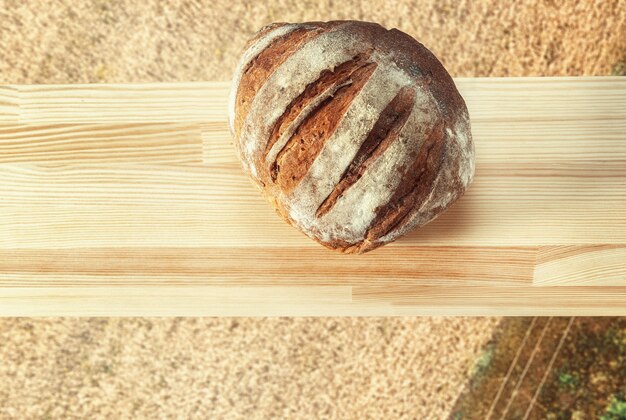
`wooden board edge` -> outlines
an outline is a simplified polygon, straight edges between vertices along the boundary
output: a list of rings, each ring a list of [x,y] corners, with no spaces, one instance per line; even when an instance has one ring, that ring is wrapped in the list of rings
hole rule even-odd
[[[349,287],[312,286],[308,287],[168,287],[146,288],[126,287],[0,288],[0,316],[120,316],[124,317],[145,316],[224,316],[228,317],[247,316],[273,317],[278,316],[525,316],[626,316],[626,288],[614,288],[601,292],[591,292],[586,299],[571,301],[572,293],[585,293],[589,288],[552,288],[547,299],[541,300],[537,290],[513,288],[463,288],[465,294],[441,288],[428,294],[423,288],[415,288],[414,292],[387,297],[379,291],[379,296],[365,296],[364,291]],[[525,305],[511,306],[511,299],[523,299]]]

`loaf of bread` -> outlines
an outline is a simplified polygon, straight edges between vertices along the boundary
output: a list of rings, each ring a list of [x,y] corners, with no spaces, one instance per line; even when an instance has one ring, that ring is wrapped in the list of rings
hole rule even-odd
[[[377,24],[354,21],[276,23],[261,29],[248,43],[234,75],[229,106],[229,123],[244,170],[264,193],[283,218],[326,247],[348,253],[361,253],[382,245],[433,219],[464,193],[474,175],[474,151],[467,108],[448,73],[434,55],[416,40],[396,29],[387,30]]]

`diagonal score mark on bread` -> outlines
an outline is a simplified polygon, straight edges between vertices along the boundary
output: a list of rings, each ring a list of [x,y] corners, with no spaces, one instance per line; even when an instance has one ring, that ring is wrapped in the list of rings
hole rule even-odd
[[[245,111],[237,107],[236,120],[244,119],[240,133],[235,132],[241,141],[240,150],[244,166],[250,169],[256,177],[257,166],[252,164],[265,149],[271,130],[275,123],[285,111],[295,96],[297,96],[326,69],[331,69],[352,58],[367,49],[372,40],[364,36],[355,37],[346,28],[350,24],[342,23],[334,23],[321,26],[326,30],[307,42],[302,43],[296,51],[286,51],[287,57],[272,73],[260,83],[260,88],[255,90],[241,82],[241,89],[253,91],[250,105]],[[303,27],[311,27],[314,31],[318,26],[303,23]]]
[[[368,64],[368,59],[373,50],[369,49],[332,69],[323,70],[318,79],[308,84],[301,94],[296,97],[287,107],[284,112],[277,120],[273,126],[265,149],[266,163],[272,165],[275,161],[277,156],[307,116],[313,112],[324,101],[334,96],[339,89],[354,82],[351,77],[356,71]]]
[[[391,142],[397,139],[400,131],[407,121],[414,105],[416,93],[414,87],[404,86],[381,113],[372,130],[345,171],[333,190],[317,209],[316,216],[320,217],[329,212],[342,194],[359,180],[373,161],[385,151]]]
[[[285,35],[299,26],[293,24],[275,23],[266,26],[260,30],[247,42],[240,60],[234,72],[228,102],[229,127],[231,132],[235,133],[235,124],[237,104],[237,97],[240,92],[239,86],[245,70],[248,69],[252,61],[265,49],[278,38]],[[240,131],[240,124],[237,124],[236,132]]]
[[[249,108],[256,93],[267,78],[271,74],[284,63],[293,52],[297,51],[301,45],[324,32],[320,27],[313,30],[304,27],[289,31],[275,39],[254,57],[250,61],[243,69],[239,83],[247,86],[247,89],[239,89],[236,98],[236,106],[239,114],[243,116],[247,115]],[[235,129],[239,131],[243,123],[242,119],[235,122]]]
[[[376,216],[366,234],[366,239],[371,240],[378,237],[383,237],[398,226],[410,213],[412,209],[419,208],[422,203],[428,196],[442,165],[446,146],[444,141],[443,123],[439,122],[432,130],[422,145],[416,158],[406,170],[400,184],[387,204],[376,209]],[[418,174],[414,179],[405,175],[410,174]]]
[[[367,219],[359,215],[364,209],[364,204],[358,194],[364,191],[360,188],[347,190],[338,201],[339,207],[333,207],[333,211],[321,217],[316,216],[316,211],[326,198],[330,195],[357,154],[362,145],[373,129],[381,114],[402,87],[412,85],[413,81],[398,71],[388,68],[380,58],[375,55],[371,58],[378,61],[379,65],[364,87],[357,94],[336,130],[325,142],[321,151],[310,167],[308,172],[287,200],[290,206],[289,216],[298,222],[302,228],[319,235],[330,235],[345,228],[341,219],[350,219],[347,224],[362,223],[360,228],[364,231]],[[375,200],[368,200],[372,213],[378,199],[384,199],[384,195],[376,194]],[[387,162],[390,156],[383,153],[371,166],[374,170],[379,164],[380,157],[384,157],[383,162]],[[369,176],[377,171],[369,170],[367,176],[356,181],[356,183],[370,182]],[[361,235],[352,235],[351,240],[356,241],[361,239]],[[415,119],[418,114],[412,112],[410,118]],[[394,142],[393,150],[399,146]],[[412,136],[413,141],[420,137]],[[422,117],[429,114],[421,112]],[[393,152],[391,157],[399,155]]]
[[[327,139],[333,134],[349,107],[355,96],[362,88],[369,79],[377,66],[375,63],[365,63],[356,68],[348,77],[350,82],[341,87],[331,96],[322,101],[302,122],[277,156],[270,169],[271,178],[288,194],[294,189],[307,172],[312,163],[318,155]]]
[[[416,88],[415,101],[408,113],[408,119],[401,127],[397,137],[392,141],[388,141],[384,150],[368,162],[367,169],[360,178],[356,179],[351,187],[340,196],[331,210],[313,221],[314,228],[318,234],[330,237],[342,236],[342,248],[361,243],[367,238],[367,232],[375,222],[380,209],[393,202],[397,190],[415,180],[418,173],[413,168],[412,162],[425,151],[424,144],[439,117],[439,113],[435,109],[432,96],[417,85],[410,84]],[[363,245],[370,246],[370,242]],[[383,106],[378,114],[382,113]]]

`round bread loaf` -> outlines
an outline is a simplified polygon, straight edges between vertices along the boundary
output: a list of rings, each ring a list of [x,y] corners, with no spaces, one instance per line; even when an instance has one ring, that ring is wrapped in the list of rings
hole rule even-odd
[[[387,30],[377,24],[354,21],[276,23],[263,28],[249,41],[234,75],[229,106],[229,121],[238,154],[247,173],[286,220],[326,247],[348,253],[361,253],[387,243],[433,219],[464,193],[474,175],[474,151],[467,108],[452,79],[435,56],[420,43],[397,29]]]

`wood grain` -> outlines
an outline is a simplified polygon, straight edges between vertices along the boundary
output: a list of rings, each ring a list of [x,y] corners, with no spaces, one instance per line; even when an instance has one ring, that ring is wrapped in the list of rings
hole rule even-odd
[[[0,248],[95,247],[167,247],[171,246],[218,247],[320,247],[278,218],[237,166],[170,165],[101,163],[56,165],[0,164],[0,228],[4,234],[0,238]],[[466,196],[435,222],[411,233],[399,243],[406,245],[468,246],[540,246],[570,244],[621,244],[626,236],[626,187],[620,174],[596,174],[594,169],[565,169],[562,173],[539,176],[515,175],[513,166],[485,173],[487,165],[478,167],[475,181]],[[575,172],[575,176],[568,176],[567,171]]]
[[[534,284],[548,286],[553,285],[560,286],[564,285],[579,286],[626,286],[626,274],[624,270],[624,265],[626,261],[626,246],[614,245],[577,246],[573,245],[545,247],[538,253],[535,269]]]
[[[92,163],[99,162],[105,164],[141,161],[147,163],[174,164],[199,164],[203,161],[201,154],[203,143],[200,127],[196,124],[172,123],[127,123],[123,124],[23,124],[12,126],[0,126],[0,163],[28,163],[49,164]]]
[[[17,88],[12,86],[0,86],[0,123],[9,123],[14,124],[19,121],[19,104]]]
[[[327,251],[281,221],[239,169],[226,123],[227,83],[185,83],[181,84],[0,86],[0,315],[483,315],[626,315],[626,78],[604,77],[600,78],[521,78],[456,80],[470,110],[477,155],[477,176],[467,195],[431,224],[384,248],[362,256],[347,256]]]
[[[171,284],[174,277],[178,284],[243,285],[268,284],[289,286],[328,285],[369,285],[373,283],[391,285],[531,285],[532,271],[537,249],[492,247],[474,248],[398,246],[384,248],[379,252],[352,258],[320,248],[260,248],[84,248],[62,249],[22,249],[0,250],[0,272],[12,276],[0,279],[0,286],[12,287],[54,284],[65,275],[72,275],[72,284],[90,285],[125,284],[130,282],[147,286]],[[301,254],[308,254],[304,260]]]
[[[148,83],[146,84],[118,85],[103,84],[91,85],[11,85],[0,88],[0,124],[7,122],[36,123],[50,124],[59,123],[107,123],[118,124],[123,123],[172,122],[204,122],[225,121],[227,108],[228,83],[174,83],[170,84]]]

